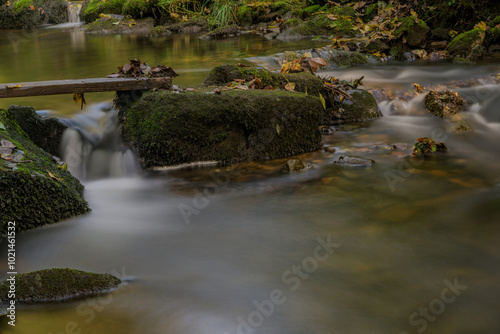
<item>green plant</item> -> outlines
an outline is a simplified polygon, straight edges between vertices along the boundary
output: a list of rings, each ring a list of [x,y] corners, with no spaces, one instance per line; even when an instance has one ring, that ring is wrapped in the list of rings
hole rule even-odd
[[[235,22],[236,21],[237,5],[236,1],[228,0],[215,0],[212,5],[210,10],[210,14],[209,23],[212,27],[219,27],[226,26]]]

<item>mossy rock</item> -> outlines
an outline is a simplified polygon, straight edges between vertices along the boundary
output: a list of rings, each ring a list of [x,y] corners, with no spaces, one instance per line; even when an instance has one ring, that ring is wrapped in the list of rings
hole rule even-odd
[[[301,19],[297,18],[291,18],[283,23],[280,27],[282,31],[287,30],[291,28],[295,27],[303,23],[303,22]]]
[[[311,5],[313,6],[309,6],[300,11],[300,14],[299,14],[302,19],[305,19],[309,17],[313,14],[317,12],[321,9],[321,5]]]
[[[428,111],[439,117],[444,118],[449,118],[458,113],[461,112],[465,104],[463,98],[455,92],[448,90],[443,91],[431,91],[425,96],[424,100],[424,104]]]
[[[323,112],[323,116],[321,121],[321,125],[334,125],[346,123],[366,121],[380,117],[382,115],[379,109],[375,99],[371,93],[365,90],[358,89],[356,90],[349,90],[348,92],[353,99],[352,101],[345,99],[340,103],[330,106]]]
[[[314,96],[319,96],[319,95],[323,89],[323,84],[322,80],[308,73],[301,73],[281,74],[270,71],[266,69],[259,69],[244,67],[240,67],[236,65],[221,65],[214,68],[207,76],[204,81],[204,85],[225,85],[237,79],[243,79],[250,81],[256,77],[260,79],[263,87],[268,86],[275,88],[284,88],[287,83],[291,82],[295,83],[295,91],[305,93]]]
[[[491,21],[489,25],[490,27],[494,27],[500,24],[500,15],[498,16],[497,16]]]
[[[68,17],[67,10],[67,3],[63,0],[21,0],[16,2],[10,1],[11,5],[7,7],[6,1],[1,1],[2,5],[0,5],[0,29],[29,29],[50,23],[56,24],[66,22]],[[36,9],[35,11],[31,10],[30,6],[34,6]]]
[[[89,212],[88,205],[83,196],[84,186],[66,170],[59,168],[57,163],[53,160],[52,156],[34,144],[16,121],[14,115],[6,110],[0,110],[0,137],[9,141],[16,146],[14,153],[19,154],[18,163],[0,159],[0,236],[5,236],[7,231],[7,222],[16,221],[17,232],[53,223]]]
[[[47,152],[60,158],[60,148],[63,132],[69,127],[57,118],[51,118],[38,115],[32,107],[20,106],[14,106],[8,107],[8,111],[13,114],[15,119],[22,129],[27,133],[29,137],[35,144],[43,149]]]
[[[128,19],[123,20],[111,18],[104,17],[87,24],[85,27],[86,32],[96,34],[105,34],[128,33],[137,33],[148,34],[154,26],[154,19],[150,17],[135,20],[135,25],[130,26],[128,23]]]
[[[464,120],[461,120],[456,122],[454,127],[453,132],[457,134],[463,134],[469,132],[473,131],[472,130],[471,126]]]
[[[126,0],[123,5],[122,9],[123,15],[129,15],[136,19],[151,15],[152,13],[155,1],[153,0],[148,1],[142,0]]]
[[[406,43],[411,47],[417,47],[421,45],[426,39],[430,31],[430,29],[423,20],[418,20],[417,24],[417,19],[413,16],[401,18],[401,25],[395,30],[394,35],[400,37],[406,37]]]
[[[356,16],[356,11],[350,6],[333,6],[335,7],[331,7],[323,8],[326,10],[334,14],[339,16],[354,17]]]
[[[348,18],[344,18],[336,20],[332,20],[325,14],[319,14],[297,26],[290,29],[289,34],[292,36],[296,35],[299,36],[323,36],[328,37],[332,35],[341,35],[345,37],[351,37],[355,35],[355,31],[352,29],[353,27],[351,20]]]
[[[458,35],[451,41],[447,48],[447,52],[448,51],[452,57],[457,57],[468,58],[472,52],[477,46],[481,46],[485,40],[486,34],[484,30],[479,28],[473,29]]]
[[[99,18],[99,14],[103,13],[106,14],[122,14],[123,10],[126,0],[92,0],[90,1],[86,1],[82,6],[81,12],[80,16],[83,21],[89,23],[94,21]]]
[[[221,27],[220,27],[200,36],[200,39],[211,40],[224,39],[230,37],[237,36],[239,33],[239,27],[235,24],[227,26]]]
[[[487,47],[489,47],[496,44],[500,44],[500,27],[495,27],[490,29],[486,32],[486,34],[484,44]]]
[[[148,92],[127,111],[123,126],[124,137],[135,147],[139,157],[146,168],[157,167],[199,161],[215,161],[230,163],[247,160],[257,160],[281,158],[316,150],[320,147],[321,137],[318,126],[323,109],[319,98],[295,92],[255,90],[230,90],[217,94],[195,91],[182,92],[178,93],[169,91]]]
[[[57,302],[88,297],[108,293],[117,287],[121,282],[121,280],[109,274],[99,274],[70,269],[48,269],[22,274],[15,275],[15,302],[31,303]],[[0,283],[0,300],[4,302],[9,302],[10,298],[8,297],[11,281],[5,280]]]

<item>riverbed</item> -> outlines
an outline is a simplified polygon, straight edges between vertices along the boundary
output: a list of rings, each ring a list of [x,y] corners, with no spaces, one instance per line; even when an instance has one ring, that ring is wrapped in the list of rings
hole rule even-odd
[[[335,154],[319,151],[298,156],[313,166],[302,174],[284,175],[278,171],[287,159],[222,166],[145,172],[136,169],[81,179],[93,213],[17,235],[17,271],[24,272],[56,267],[115,274],[126,282],[110,295],[70,303],[18,306],[15,328],[2,324],[1,333],[183,334],[264,333],[271,334],[328,333],[500,333],[498,313],[500,296],[500,247],[497,239],[500,234],[500,149],[499,86],[486,84],[458,90],[472,101],[465,114],[474,131],[469,134],[455,135],[446,121],[425,113],[421,97],[416,97],[395,111],[388,102],[380,105],[384,117],[371,122],[333,127],[331,134],[323,135],[323,143],[336,149]],[[251,34],[224,41],[208,42],[191,35],[157,38],[132,35],[103,36],[43,29],[26,32],[13,32],[19,39],[15,45],[11,33],[0,35],[0,81],[16,82],[105,76],[134,57],[153,65],[168,64],[180,75],[173,84],[198,86],[211,68],[224,63],[273,64],[274,53],[318,46],[318,41],[273,42]],[[404,92],[415,82],[427,86],[500,72],[498,62],[484,62],[470,67],[448,63],[406,63],[390,62],[327,73],[339,78],[357,78],[363,75],[366,88]],[[95,117],[96,109],[113,98],[112,94],[89,94],[83,111],[67,96],[0,100],[2,109],[14,103],[32,106],[41,111],[70,119]],[[413,144],[416,138],[427,136],[446,143],[449,152],[431,161],[409,160],[405,151],[392,148],[395,143]],[[372,167],[351,169],[332,165],[343,153],[376,160]],[[105,160],[97,160],[87,168],[100,169]],[[0,268],[7,268],[5,257],[1,257]],[[0,247],[3,254],[7,253],[4,242]],[[3,269],[0,279],[7,278]]]

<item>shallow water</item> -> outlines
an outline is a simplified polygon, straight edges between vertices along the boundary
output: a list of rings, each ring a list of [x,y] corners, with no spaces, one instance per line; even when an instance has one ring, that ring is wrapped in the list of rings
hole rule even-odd
[[[336,153],[314,152],[299,156],[313,165],[307,172],[284,176],[278,172],[286,159],[224,166],[150,172],[131,177],[85,180],[86,196],[93,210],[90,214],[19,235],[17,239],[17,261],[19,272],[56,267],[67,267],[96,272],[107,272],[127,279],[127,284],[108,296],[63,304],[18,307],[16,328],[2,324],[2,333],[131,333],[221,333],[492,333],[499,333],[500,253],[498,244],[500,207],[500,161],[497,87],[481,87],[463,92],[477,98],[467,108],[473,133],[459,136],[449,131],[450,123],[424,113],[418,97],[403,111],[396,113],[381,105],[385,117],[365,124],[338,126],[332,134],[323,136],[323,142],[336,148]],[[336,77],[366,75],[366,86],[390,85],[396,90],[405,90],[415,81],[423,83],[463,79],[500,70],[495,64],[464,67],[447,64],[386,64],[334,72]],[[412,143],[420,136],[431,136],[447,144],[449,152],[435,160],[423,161],[408,159],[405,151],[389,149],[393,143]],[[334,166],[332,162],[344,153],[373,159],[377,162],[370,168],[348,169]],[[174,68],[197,82],[209,68],[205,69]],[[88,37],[103,42],[118,37]],[[64,109],[67,102],[54,102],[55,108]],[[143,53],[151,55],[153,51],[145,45]],[[177,49],[190,55],[194,49]],[[127,48],[129,42],[113,46]],[[224,41],[214,46],[224,49]],[[3,256],[0,267],[7,268]]]

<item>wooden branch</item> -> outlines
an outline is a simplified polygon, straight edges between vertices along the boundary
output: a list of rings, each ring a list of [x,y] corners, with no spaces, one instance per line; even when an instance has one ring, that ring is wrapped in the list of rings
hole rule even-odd
[[[0,98],[19,97],[49,95],[63,94],[86,93],[94,92],[115,91],[140,90],[159,88],[170,89],[172,85],[172,79],[169,77],[163,77],[159,78],[97,78],[70,80],[39,81],[37,82],[25,82],[19,87],[19,83],[0,84]]]

